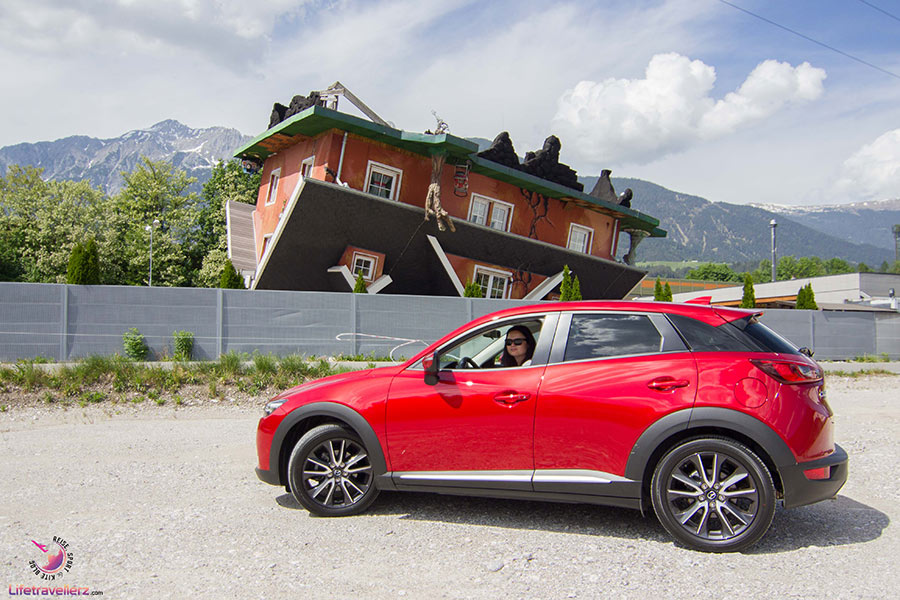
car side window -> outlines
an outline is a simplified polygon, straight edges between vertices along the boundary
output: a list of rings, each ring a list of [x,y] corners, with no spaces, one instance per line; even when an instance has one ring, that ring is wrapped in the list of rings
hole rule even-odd
[[[639,354],[656,353],[661,351],[662,337],[647,315],[607,314],[573,314],[563,360],[569,361]]]
[[[499,326],[480,331],[476,334],[469,336],[441,352],[439,359],[439,370],[445,370],[500,367],[499,359],[504,347],[506,334],[513,325],[523,325],[531,331],[535,338],[539,340],[543,319],[537,318],[532,318],[521,321],[507,322]]]

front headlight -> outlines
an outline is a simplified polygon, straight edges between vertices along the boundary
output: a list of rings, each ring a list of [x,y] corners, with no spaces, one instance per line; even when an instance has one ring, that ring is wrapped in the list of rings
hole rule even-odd
[[[269,415],[287,401],[287,398],[281,398],[279,399],[275,399],[267,403],[264,408],[264,412],[265,416]]]

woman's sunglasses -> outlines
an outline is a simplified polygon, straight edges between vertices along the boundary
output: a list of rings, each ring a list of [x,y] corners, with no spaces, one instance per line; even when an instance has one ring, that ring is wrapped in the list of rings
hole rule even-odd
[[[507,339],[506,342],[506,346],[515,345],[515,346],[519,346],[525,343],[527,339],[523,338],[518,338],[514,339]]]

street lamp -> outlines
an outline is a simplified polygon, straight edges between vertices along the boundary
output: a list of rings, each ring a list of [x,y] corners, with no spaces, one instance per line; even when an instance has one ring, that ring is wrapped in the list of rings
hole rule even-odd
[[[149,271],[149,275],[148,286],[152,288],[152,271],[153,249],[153,230],[160,225],[159,219],[154,219],[151,225],[145,226],[145,231],[148,231],[150,234],[150,254]]]
[[[772,262],[771,269],[771,278],[774,283],[777,279],[776,274],[776,230],[777,224],[774,218],[769,223],[771,230],[771,253],[772,257],[771,262]]]

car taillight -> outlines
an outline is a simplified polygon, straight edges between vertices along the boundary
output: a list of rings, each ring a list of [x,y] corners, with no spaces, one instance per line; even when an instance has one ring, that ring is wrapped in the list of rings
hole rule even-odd
[[[751,359],[753,364],[767,374],[782,383],[790,384],[809,383],[818,381],[823,378],[823,374],[820,368],[816,366],[791,361],[773,360]]]

